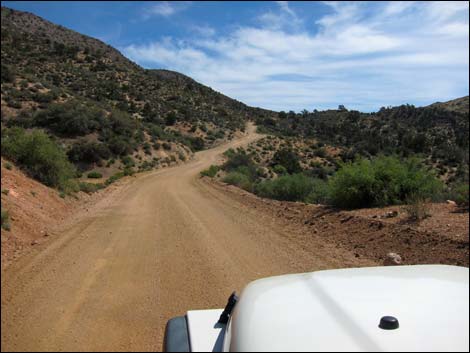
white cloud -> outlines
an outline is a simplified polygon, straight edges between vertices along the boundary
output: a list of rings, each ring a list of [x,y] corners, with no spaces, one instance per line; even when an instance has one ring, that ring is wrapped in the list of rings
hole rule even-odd
[[[335,107],[340,103],[352,108],[367,110],[374,110],[383,105],[406,103],[424,104],[454,98],[468,93],[469,56],[468,3],[429,2],[425,3],[374,3],[373,7],[366,3],[358,2],[328,2],[331,12],[313,23],[303,23],[287,2],[278,2],[278,10],[260,15],[261,27],[242,26],[223,36],[205,36],[201,33],[189,39],[183,40],[167,38],[144,45],[132,45],[122,49],[126,56],[148,67],[164,67],[182,72],[211,87],[248,104],[279,110],[294,110]],[[300,23],[294,27],[286,25],[286,17],[293,23],[296,18]]]
[[[169,16],[175,13],[176,9],[168,2],[164,1],[157,4],[150,6],[147,10],[148,14],[150,15],[154,15]]]
[[[158,16],[169,17],[180,11],[185,10],[188,6],[190,2],[184,1],[174,2],[166,1],[157,1],[151,3],[143,9],[142,15],[143,19],[148,19],[154,16]]]
[[[288,14],[292,17],[296,18],[297,17],[294,11],[293,11],[289,8],[288,1],[276,1],[276,2],[280,7],[282,11]]]
[[[211,37],[215,35],[216,34],[216,30],[212,27],[208,25],[194,25],[196,26],[191,26],[190,30],[199,35],[203,37]]]
[[[282,29],[286,29],[299,30],[303,23],[301,19],[297,15],[289,6],[288,1],[276,1],[277,6],[278,4],[279,11],[269,11],[260,15],[258,18],[258,20],[264,27],[277,30]]]
[[[388,3],[384,9],[383,14],[384,12],[384,16],[395,16],[404,12],[415,6],[416,2],[414,1],[393,1],[389,3]]]

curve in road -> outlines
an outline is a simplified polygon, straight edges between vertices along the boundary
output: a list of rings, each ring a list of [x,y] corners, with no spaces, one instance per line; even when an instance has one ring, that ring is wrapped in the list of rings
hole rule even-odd
[[[139,176],[133,182],[123,185],[117,195],[96,205],[88,215],[62,231],[61,235],[38,251],[26,256],[8,269],[2,279],[2,351],[126,351],[153,351],[161,349],[165,323],[171,317],[184,314],[186,310],[223,307],[232,290],[241,290],[249,281],[266,276],[313,270],[335,264],[333,259],[323,256],[315,256],[290,242],[275,225],[260,221],[256,214],[198,178],[199,171],[220,161],[221,153],[230,147],[245,145],[259,138],[251,124],[246,136],[214,149],[197,153],[193,161],[183,165]]]

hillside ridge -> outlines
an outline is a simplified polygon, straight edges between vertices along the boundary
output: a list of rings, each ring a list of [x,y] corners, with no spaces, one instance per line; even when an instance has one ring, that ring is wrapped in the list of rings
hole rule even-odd
[[[188,76],[169,70],[144,69],[125,57],[116,49],[98,40],[54,24],[35,15],[2,7],[2,128],[43,129],[63,147],[69,158],[82,173],[94,170],[108,178],[120,170],[132,168],[136,171],[162,167],[185,161],[196,151],[212,147],[230,139],[244,131],[246,122],[261,116],[268,116],[275,113],[263,109],[250,107],[197,82]]]

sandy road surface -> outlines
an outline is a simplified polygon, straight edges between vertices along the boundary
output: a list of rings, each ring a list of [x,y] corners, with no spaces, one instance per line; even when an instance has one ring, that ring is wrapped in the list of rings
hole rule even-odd
[[[92,208],[88,214],[64,230],[56,237],[8,268],[2,277],[2,351],[22,350],[97,351],[125,350],[146,351],[161,349],[164,326],[169,317],[183,314],[188,309],[216,308],[224,305],[229,294],[234,290],[240,290],[251,280],[266,276],[338,266],[338,258],[331,255],[313,254],[300,244],[291,241],[273,224],[263,222],[256,212],[240,204],[221,191],[211,187],[197,178],[199,171],[216,162],[227,148],[246,144],[258,138],[252,125],[248,135],[225,146],[198,153],[195,160],[181,166],[139,176],[132,182],[124,185],[118,194]]]

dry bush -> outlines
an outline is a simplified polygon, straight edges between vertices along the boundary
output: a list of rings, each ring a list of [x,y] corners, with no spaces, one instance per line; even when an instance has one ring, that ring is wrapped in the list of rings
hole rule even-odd
[[[408,215],[408,220],[412,221],[419,222],[431,216],[429,204],[429,200],[418,196],[412,196],[407,200],[407,204],[402,207],[403,211]]]

